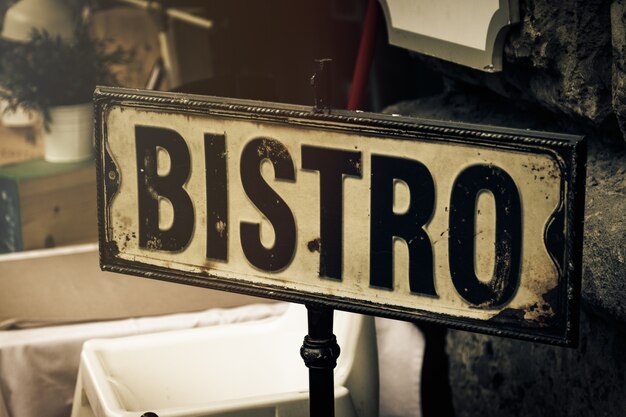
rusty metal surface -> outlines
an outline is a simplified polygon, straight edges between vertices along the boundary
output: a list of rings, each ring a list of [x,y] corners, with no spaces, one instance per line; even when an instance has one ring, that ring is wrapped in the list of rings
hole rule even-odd
[[[309,107],[133,90],[101,88],[96,91],[96,135],[98,155],[101,264],[104,269],[183,283],[406,320],[423,320],[462,329],[563,345],[576,344],[580,272],[585,146],[580,137],[430,121],[343,111],[317,112]]]

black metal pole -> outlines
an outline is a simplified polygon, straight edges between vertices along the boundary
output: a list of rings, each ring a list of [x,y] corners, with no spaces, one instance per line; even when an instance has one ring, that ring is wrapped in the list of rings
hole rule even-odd
[[[333,308],[307,304],[308,324],[308,333],[300,350],[300,354],[309,370],[309,391],[310,417],[334,417],[334,370],[340,350],[333,332]],[[331,69],[332,59],[317,59],[316,64],[316,70],[310,81],[314,91],[315,99],[314,112],[324,112],[329,113],[331,109]]]
[[[333,332],[333,309],[314,305],[306,305],[308,314],[308,334],[304,339],[300,352],[305,364],[309,369],[309,389],[310,417],[334,417],[334,376],[333,372],[340,350]]]

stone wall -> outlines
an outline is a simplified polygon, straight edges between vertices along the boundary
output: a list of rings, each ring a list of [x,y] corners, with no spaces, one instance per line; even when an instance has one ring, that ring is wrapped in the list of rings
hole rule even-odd
[[[457,417],[473,416],[490,417],[542,416],[577,417],[619,417],[624,415],[626,409],[625,388],[626,364],[623,357],[626,347],[625,332],[612,322],[595,315],[583,312],[581,319],[581,336],[579,349],[566,349],[460,332],[449,332],[447,348],[450,359],[450,382],[452,386],[454,407]]]
[[[561,348],[457,331],[448,331],[446,352],[449,360],[449,380],[456,417],[475,416],[625,416],[626,411],[626,153],[624,149],[626,133],[626,0],[609,1],[597,0],[520,0],[521,22],[511,30],[505,48],[506,61],[503,73],[489,74],[430,58],[418,56],[421,62],[447,78],[447,90],[439,95],[402,102],[388,108],[389,112],[430,118],[585,134],[589,144],[587,171],[580,345],[575,349]]]
[[[521,22],[511,29],[504,50],[504,69],[501,73],[489,74],[430,58],[422,58],[429,66],[454,79],[484,87],[504,97],[534,105],[567,117],[578,123],[600,129],[617,124],[626,136],[626,0],[562,0],[558,1],[536,0],[520,0]]]

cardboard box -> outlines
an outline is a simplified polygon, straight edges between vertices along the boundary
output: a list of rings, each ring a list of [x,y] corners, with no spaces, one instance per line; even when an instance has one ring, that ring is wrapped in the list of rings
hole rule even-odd
[[[97,244],[87,244],[67,247],[0,255],[0,329],[6,329],[89,321],[107,320],[195,311],[218,307],[222,308],[269,301],[263,299],[143,278],[100,271]]]
[[[0,166],[43,157],[44,149],[41,128],[37,127],[9,128],[0,123]]]

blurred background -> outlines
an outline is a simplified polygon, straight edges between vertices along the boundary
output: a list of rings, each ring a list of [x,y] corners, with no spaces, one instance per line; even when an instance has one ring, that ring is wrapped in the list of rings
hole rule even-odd
[[[0,0],[0,94],[2,108],[0,137],[0,349],[15,349],[15,356],[0,355],[0,371],[19,369],[14,359],[30,348],[15,339],[29,328],[78,322],[92,322],[250,304],[261,300],[103,273],[98,268],[94,163],[91,149],[90,98],[96,84],[215,95],[313,105],[313,96],[309,80],[315,69],[314,59],[332,58],[333,107],[529,129],[585,134],[588,144],[580,348],[565,349],[422,325],[419,331],[427,341],[421,350],[410,346],[399,356],[405,364],[420,359],[418,368],[407,368],[423,382],[404,398],[407,408],[387,415],[464,416],[623,416],[625,411],[626,243],[626,1],[620,0],[421,1],[381,0],[252,1],[248,0]],[[437,33],[471,34],[471,11],[479,5],[510,8],[510,29],[497,38],[496,47],[501,71],[458,64],[449,41],[437,52],[426,53],[390,44],[390,32],[381,5],[421,5],[423,14],[444,3],[450,12],[431,18],[430,25]],[[0,399],[8,399],[5,411],[0,400],[0,416],[69,415],[81,340],[77,339],[58,356],[75,360],[67,369],[43,367],[63,381],[61,392],[49,394],[60,403],[57,410],[28,408],[28,398],[18,401],[14,383],[0,372]],[[14,414],[11,407],[18,403],[32,413]],[[67,141],[45,147],[46,137]],[[74,131],[87,142],[69,139]]]

